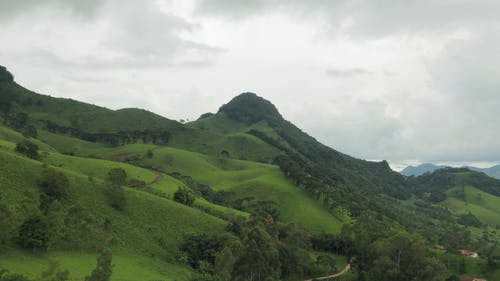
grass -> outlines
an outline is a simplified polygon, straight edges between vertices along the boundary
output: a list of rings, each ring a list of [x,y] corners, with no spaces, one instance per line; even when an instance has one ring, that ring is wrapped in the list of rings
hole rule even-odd
[[[38,130],[38,134],[37,138],[54,148],[59,152],[67,154],[71,153],[77,155],[90,155],[93,150],[101,148],[106,147],[105,145],[97,143],[90,142],[82,140],[69,136],[51,133],[47,131],[43,130]]]
[[[25,275],[31,278],[36,278],[47,269],[49,259],[59,262],[60,266],[60,270],[68,270],[70,273],[69,280],[83,280],[95,268],[96,262],[97,254],[89,253],[67,252],[61,251],[39,254],[16,250],[14,250],[0,255],[0,267],[7,268],[12,272],[21,272]],[[185,267],[180,266],[159,261],[155,259],[139,256],[117,253],[113,253],[113,272],[111,280],[118,281],[147,280],[181,281],[190,279],[191,271]]]
[[[175,260],[178,246],[186,233],[220,233],[224,231],[225,222],[198,210],[177,203],[142,191],[126,188],[125,193],[128,201],[124,212],[117,211],[109,206],[105,194],[106,186],[98,179],[90,180],[88,176],[62,167],[57,169],[65,173],[70,181],[70,201],[64,204],[77,203],[92,214],[94,227],[99,228],[102,221],[111,220],[113,227],[113,240],[109,246],[125,260],[129,257],[136,256],[156,258],[164,270],[172,269],[170,276],[175,277],[180,267],[168,264]],[[2,192],[0,196],[0,202],[7,205],[12,216],[10,232],[12,237],[16,235],[16,231],[24,220],[31,214],[38,212],[38,195],[37,180],[42,168],[42,163],[20,156],[8,151],[0,150],[0,171],[9,177],[0,176],[0,185]],[[7,256],[0,254],[0,265],[18,273],[28,273],[32,271],[31,265],[13,261]],[[53,249],[57,250],[60,245],[55,245]],[[95,243],[88,240],[81,243]],[[11,265],[16,265],[15,270],[11,269]],[[129,258],[130,262],[136,258]],[[89,240],[96,238],[88,237]]]
[[[126,172],[128,180],[133,179],[142,180],[154,189],[162,192],[172,198],[173,194],[180,188],[188,188],[184,183],[164,173],[157,172],[147,169],[120,162],[98,159],[87,158],[71,156],[54,153],[49,153],[43,161],[44,163],[74,171],[90,177],[106,180],[108,171],[114,168],[122,168]],[[247,217],[247,213],[214,204],[207,201],[200,197],[196,200],[195,205],[225,213],[225,212],[232,213],[242,216]]]
[[[55,149],[49,145],[37,139],[33,138],[27,138],[22,135],[22,134],[7,127],[3,126],[0,125],[0,140],[5,141],[11,142],[15,144],[16,143],[26,139],[32,142],[37,145],[40,149],[47,151],[55,151]]]
[[[153,149],[154,156],[150,159],[146,158],[141,159],[142,164],[154,167],[168,173],[177,172],[191,177],[198,182],[209,185],[216,190],[234,191],[238,198],[251,196],[260,201],[272,200],[278,204],[282,221],[300,224],[314,232],[322,231],[335,233],[339,232],[342,223],[334,217],[314,199],[310,198],[306,192],[292,184],[281,172],[277,166],[267,164],[209,156],[168,147]],[[100,156],[105,158],[129,151],[143,155],[149,147],[142,146],[143,151],[139,151],[142,145],[130,145],[123,147],[99,150]]]
[[[240,132],[233,133],[224,135],[193,128],[185,127],[174,131],[169,141],[168,146],[212,156],[218,156],[223,151],[227,151],[231,158],[248,160],[268,163],[272,162],[277,155],[281,154],[280,150],[251,135]]]
[[[0,91],[4,94],[12,94],[16,96],[21,109],[29,115],[31,119],[40,120],[49,120],[56,123],[61,126],[70,127],[77,127],[87,132],[114,132],[128,130],[170,130],[181,126],[181,124],[145,110],[135,108],[131,108],[116,110],[112,110],[102,107],[73,100],[64,98],[55,98],[50,96],[37,94],[26,89],[15,83],[0,83]]]
[[[449,197],[446,200],[444,204],[454,213],[458,215],[461,214],[466,214],[470,212],[478,218],[482,222],[492,227],[500,226],[500,197],[498,197],[482,191],[472,186],[464,186],[465,198]],[[462,187],[457,187],[449,191],[452,194]]]

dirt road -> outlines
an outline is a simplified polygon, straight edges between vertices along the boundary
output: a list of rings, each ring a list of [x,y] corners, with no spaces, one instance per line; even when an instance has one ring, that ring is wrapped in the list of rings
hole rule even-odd
[[[319,277],[317,277],[312,279],[304,280],[306,281],[319,280],[323,280],[337,277],[342,275],[346,273],[350,270],[350,264],[348,263],[344,268],[343,270],[335,274],[327,276]]]

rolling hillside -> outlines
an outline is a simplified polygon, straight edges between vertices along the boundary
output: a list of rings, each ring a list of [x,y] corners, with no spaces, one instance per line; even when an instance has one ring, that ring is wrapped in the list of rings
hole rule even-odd
[[[466,169],[443,169],[417,177],[405,177],[391,170],[386,161],[372,162],[354,158],[323,145],[284,118],[272,103],[252,93],[243,93],[222,106],[216,114],[205,114],[194,122],[182,124],[141,109],[112,110],[68,99],[40,95],[17,85],[6,69],[0,68],[0,281],[4,269],[36,280],[51,258],[60,261],[61,267],[70,271],[70,280],[81,280],[92,271],[98,256],[109,249],[113,254],[113,280],[185,280],[196,281],[251,280],[256,271],[270,280],[302,280],[317,276],[327,276],[339,271],[338,261],[351,261],[351,273],[344,277],[349,281],[366,275],[376,281],[382,267],[392,271],[401,260],[404,276],[413,276],[414,280],[441,280],[458,273],[461,269],[439,262],[444,256],[431,251],[438,242],[481,251],[481,257],[477,263],[465,261],[473,274],[491,277],[499,276],[500,271],[495,268],[498,243],[500,181]],[[403,259],[396,262],[392,251],[400,251]],[[458,256],[453,249],[445,255]],[[412,271],[415,265],[423,270]]]

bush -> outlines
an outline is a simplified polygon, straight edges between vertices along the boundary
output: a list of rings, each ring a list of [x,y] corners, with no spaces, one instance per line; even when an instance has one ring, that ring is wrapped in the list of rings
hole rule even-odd
[[[114,168],[108,171],[108,179],[113,185],[118,186],[122,186],[126,184],[126,178],[127,176],[125,170],[121,168]]]
[[[19,243],[23,248],[28,249],[35,251],[39,249],[45,250],[49,244],[49,226],[44,216],[38,215],[34,215],[23,222],[19,229],[19,235],[18,239]]]
[[[106,193],[110,206],[119,211],[124,211],[127,203],[125,193],[122,187],[118,186],[114,186],[112,187],[106,191]]]
[[[15,149],[15,151],[24,155],[32,159],[38,160],[39,159],[38,146],[35,144],[29,141],[25,140],[22,141],[17,143]]]
[[[111,277],[112,273],[112,253],[108,250],[103,250],[97,260],[97,264],[95,269],[92,272],[90,276],[85,276],[85,281],[109,281]]]
[[[466,226],[481,227],[483,226],[483,223],[475,216],[471,213],[469,211],[469,213],[464,215],[460,215],[457,221],[458,223]]]
[[[56,200],[61,201],[69,199],[69,180],[66,175],[51,168],[47,168],[42,170],[41,177],[38,184],[41,190],[40,199],[40,208],[42,211],[46,211],[52,202]]]
[[[131,179],[130,181],[129,179],[128,186],[131,187],[141,189],[146,187],[146,183],[144,181],[136,179]]]
[[[194,204],[195,198],[194,194],[190,191],[186,189],[179,188],[174,194],[174,195],[173,199],[177,202],[181,203],[188,206],[192,206]]]

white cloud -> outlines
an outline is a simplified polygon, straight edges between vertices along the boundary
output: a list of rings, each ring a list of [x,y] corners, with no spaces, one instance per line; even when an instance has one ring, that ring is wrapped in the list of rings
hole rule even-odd
[[[497,161],[500,157],[498,125],[500,59],[499,18],[500,2],[491,0],[421,1],[414,0],[396,1],[333,1],[319,0],[309,1],[151,0],[147,1],[111,0],[77,1],[50,0],[46,1],[0,1],[0,37],[4,39],[0,53],[0,63],[12,70],[19,83],[42,93],[69,97],[114,108],[127,107],[142,107],[175,119],[185,118],[194,119],[204,112],[213,111],[238,93],[251,90],[272,101],[287,118],[328,145],[359,158],[394,160],[417,159],[421,161]]]

